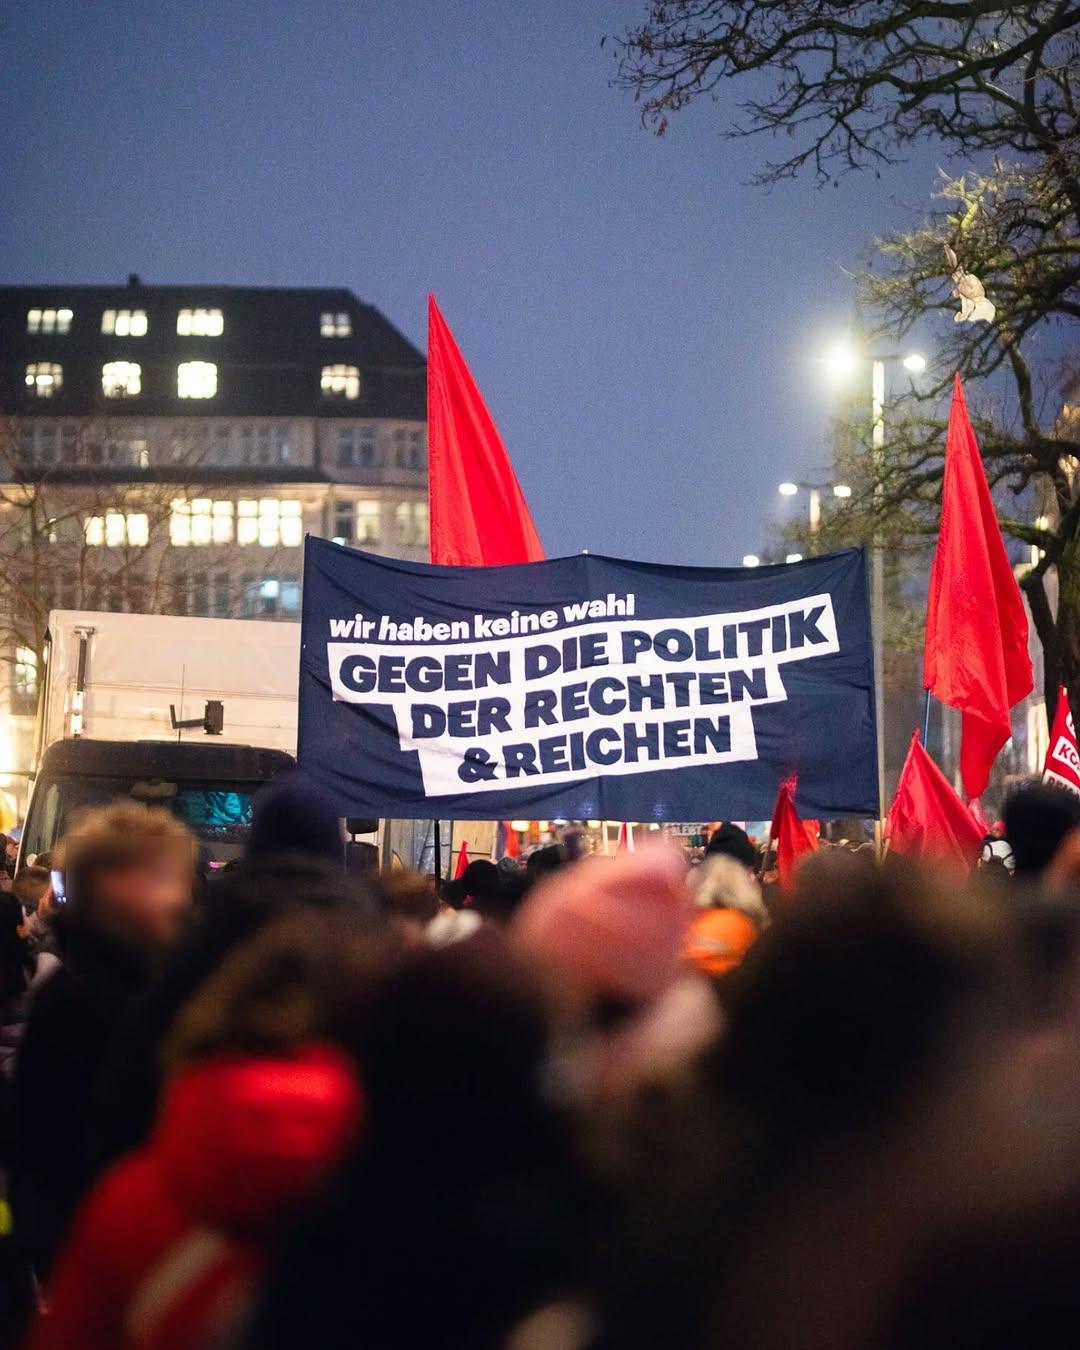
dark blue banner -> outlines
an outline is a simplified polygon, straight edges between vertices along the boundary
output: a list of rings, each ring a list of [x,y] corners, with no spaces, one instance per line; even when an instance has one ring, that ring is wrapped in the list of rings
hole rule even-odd
[[[798,775],[797,806],[804,817],[877,814],[877,791],[872,652],[864,555],[860,550],[758,569],[702,569],[653,565],[588,555],[496,568],[443,567],[386,559],[309,537],[305,558],[299,720],[299,762],[335,795],[344,814],[396,818],[691,820],[768,818],[782,778]]]

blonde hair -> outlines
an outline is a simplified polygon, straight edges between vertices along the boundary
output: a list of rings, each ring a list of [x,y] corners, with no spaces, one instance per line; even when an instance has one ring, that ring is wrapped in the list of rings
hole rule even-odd
[[[194,874],[197,843],[190,831],[170,812],[160,807],[146,807],[132,801],[120,801],[102,807],[85,810],[76,816],[61,841],[54,859],[55,865],[64,875],[68,893],[78,904],[92,895],[92,877],[96,872],[130,867],[165,854],[173,854]]]

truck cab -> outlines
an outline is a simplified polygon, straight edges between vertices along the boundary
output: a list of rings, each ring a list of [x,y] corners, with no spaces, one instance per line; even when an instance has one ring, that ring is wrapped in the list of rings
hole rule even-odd
[[[206,868],[218,869],[242,853],[250,827],[253,799],[261,787],[278,773],[294,765],[293,756],[278,750],[209,742],[137,742],[74,739],[55,742],[44,753],[37,774],[22,837],[21,854],[26,861],[55,847],[74,812],[126,799],[167,808],[189,827],[198,839]]]

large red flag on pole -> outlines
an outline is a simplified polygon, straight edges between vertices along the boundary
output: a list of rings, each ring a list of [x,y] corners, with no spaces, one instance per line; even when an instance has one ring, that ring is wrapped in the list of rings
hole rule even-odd
[[[467,566],[486,566],[535,561],[545,558],[541,542],[503,442],[451,332],[431,294],[428,312],[428,363],[427,380],[429,467],[430,555],[433,563]]]
[[[770,827],[770,835],[777,853],[777,871],[780,888],[784,891],[790,891],[793,886],[796,866],[800,857],[805,853],[817,850],[819,846],[820,824],[815,820],[803,820],[799,818],[793,801],[798,779],[792,777],[781,783]]]
[[[1066,688],[1062,686],[1059,691],[1054,722],[1051,730],[1043,772],[1043,781],[1060,786],[1080,795],[1080,756]]]
[[[1028,626],[1022,598],[1005,550],[978,446],[969,419],[960,375],[955,377],[946,445],[940,531],[930,579],[924,658],[924,687],[944,703],[962,711],[961,776],[967,797],[976,798],[985,789],[993,762],[1010,735],[1010,709],[1033,689],[1033,677],[1028,645]]]
[[[956,863],[969,869],[978,857],[984,831],[922,745],[917,729],[912,737],[909,750],[886,821],[886,836],[891,852]]]

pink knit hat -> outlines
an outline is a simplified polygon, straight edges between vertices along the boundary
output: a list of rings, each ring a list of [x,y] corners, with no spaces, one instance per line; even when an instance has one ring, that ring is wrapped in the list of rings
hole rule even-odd
[[[616,854],[616,858],[592,857],[558,872],[537,886],[520,910],[513,927],[514,940],[525,953],[558,978],[577,999],[605,996],[644,1002],[662,994],[679,972],[679,957],[689,915],[684,864],[678,851],[662,845]]]

